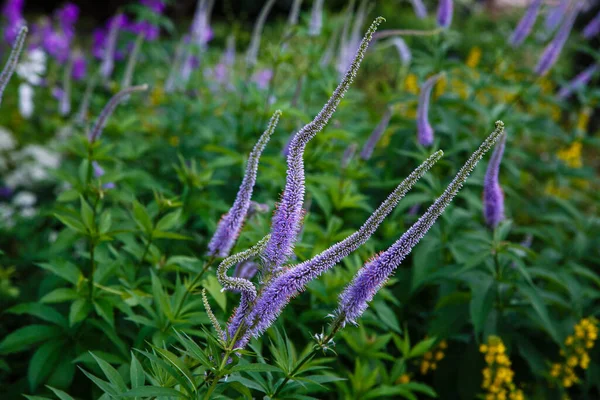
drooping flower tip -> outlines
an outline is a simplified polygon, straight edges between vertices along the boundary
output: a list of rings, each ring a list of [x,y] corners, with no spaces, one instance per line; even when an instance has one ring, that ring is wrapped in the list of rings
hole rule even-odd
[[[504,209],[504,194],[499,181],[499,171],[505,147],[506,138],[506,134],[503,134],[491,157],[484,179],[483,196],[483,200],[484,218],[487,226],[493,229],[505,218]]]
[[[594,76],[600,69],[600,64],[594,64],[583,71],[579,74],[572,80],[566,84],[559,90],[558,94],[558,98],[565,99],[571,95],[575,91],[585,86]]]
[[[453,0],[440,0],[438,8],[437,19],[438,25],[443,28],[449,28],[451,24],[453,16]]]
[[[427,17],[427,10],[422,0],[411,0],[412,5],[416,16],[420,19],[423,19]]]
[[[22,52],[24,44],[28,31],[28,27],[24,25],[20,27],[19,32],[6,64],[4,68],[0,74],[0,104],[2,101],[2,97],[5,89],[17,66],[19,59],[20,55]]]
[[[579,6],[575,5],[565,18],[565,20],[560,27],[554,38],[546,47],[542,53],[534,71],[536,75],[541,76],[546,74],[556,62],[570,34],[579,11]]]
[[[592,39],[600,34],[600,10],[596,15],[584,28],[582,32],[583,37],[588,40]]]
[[[419,144],[426,147],[431,146],[434,140],[434,131],[429,121],[429,109],[431,93],[432,90],[437,81],[445,76],[445,72],[442,72],[429,78],[423,85],[420,92],[417,110],[417,135]]]
[[[281,115],[281,111],[277,110],[272,117],[270,121],[267,129],[261,136],[249,156],[245,174],[232,207],[220,220],[216,230],[208,245],[208,254],[214,256],[224,257],[228,256],[236,241],[240,233],[247,216],[256,179],[260,157],[270,138],[275,129]]]

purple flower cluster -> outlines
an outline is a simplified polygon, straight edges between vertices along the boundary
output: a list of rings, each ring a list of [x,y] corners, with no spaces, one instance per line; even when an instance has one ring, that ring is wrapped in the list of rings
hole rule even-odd
[[[72,42],[75,36],[75,25],[79,16],[79,7],[72,3],[68,3],[54,13],[54,23],[46,23],[41,27],[42,39],[42,44],[45,51],[59,63],[64,64],[70,59]]]
[[[10,45],[12,45],[16,39],[19,33],[19,29],[27,23],[23,17],[24,0],[7,0],[4,5],[2,12],[6,20],[6,23],[4,29],[4,40]]]
[[[139,21],[133,22],[128,27],[130,31],[137,35],[143,35],[146,41],[154,41],[159,37],[160,31],[160,27],[154,23],[150,21],[146,20]],[[161,15],[165,11],[166,5],[163,0],[140,0],[141,4],[148,8],[151,13],[157,16]]]
[[[535,68],[535,73],[540,76],[545,75],[556,62],[570,34],[579,11],[579,5],[575,5],[567,15],[552,41],[545,48]]]

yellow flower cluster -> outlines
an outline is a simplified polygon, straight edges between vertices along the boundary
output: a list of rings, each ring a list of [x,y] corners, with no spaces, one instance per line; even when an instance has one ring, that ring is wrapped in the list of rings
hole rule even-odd
[[[487,365],[483,370],[483,378],[482,388],[486,390],[485,400],[523,400],[524,398],[522,391],[516,388],[513,382],[514,372],[511,368],[511,362],[506,353],[506,348],[501,339],[496,336],[490,336],[486,344],[482,344],[479,349],[481,353],[485,354],[485,361]]]
[[[574,328],[574,334],[567,337],[565,341],[565,349],[561,350],[562,362],[552,364],[550,371],[550,375],[558,381],[561,386],[568,388],[579,382],[579,378],[574,370],[578,367],[584,370],[588,368],[591,360],[588,352],[593,346],[598,337],[598,320],[592,317],[583,319],[576,324]]]
[[[579,131],[584,132],[586,132],[589,124],[590,116],[591,118],[592,108],[590,107],[584,107],[579,113],[577,117],[577,122],[576,127]]]
[[[429,371],[435,371],[437,368],[437,363],[443,359],[445,355],[444,349],[445,351],[448,346],[447,341],[443,340],[434,348],[423,355],[423,358],[420,364],[420,371],[422,375],[426,375]]]
[[[406,76],[404,83],[404,87],[407,92],[416,95],[420,94],[419,93],[418,79],[416,75],[412,73]]]
[[[467,57],[467,59],[465,63],[468,67],[472,68],[476,68],[479,64],[482,55],[482,51],[480,47],[474,46],[476,47],[472,47]]]
[[[568,166],[572,168],[581,168],[583,163],[582,162],[582,144],[580,140],[576,140],[568,147],[557,152],[557,157],[562,161]]]
[[[410,383],[411,379],[409,374],[405,373],[406,374],[402,374],[396,381],[396,384],[405,384]]]

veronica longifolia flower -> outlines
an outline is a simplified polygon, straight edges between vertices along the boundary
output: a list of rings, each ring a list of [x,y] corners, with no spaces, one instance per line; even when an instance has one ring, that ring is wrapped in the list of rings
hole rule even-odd
[[[391,108],[388,108],[385,113],[381,120],[371,134],[368,140],[365,144],[362,150],[360,155],[363,160],[367,160],[371,158],[373,152],[375,147],[379,141],[384,132],[387,128],[389,124],[392,114]]]
[[[347,323],[355,323],[365,310],[374,296],[404,259],[424,236],[456,195],[478,162],[493,145],[503,133],[504,124],[498,121],[494,132],[489,136],[461,169],[442,195],[430,206],[426,213],[387,250],[376,257],[360,269],[352,282],[340,296],[339,307],[335,313],[336,319],[334,326],[338,327],[343,326]]]
[[[0,74],[0,104],[1,104],[4,91],[18,64],[20,55],[22,51],[26,36],[28,31],[27,27],[22,26],[19,31],[18,35],[15,42],[4,68]]]
[[[585,39],[591,39],[599,34],[600,34],[600,12],[598,12],[594,18],[589,22],[583,30],[582,34]]]
[[[95,53],[101,53],[102,62],[100,70],[102,76],[106,79],[111,75],[114,68],[114,64],[116,55],[116,50],[118,35],[121,29],[127,25],[127,18],[122,14],[116,14],[109,22],[108,34],[103,34],[99,32],[95,33],[95,46],[102,47],[101,51],[96,50]]]
[[[535,73],[540,76],[546,74],[557,60],[570,34],[579,10],[579,5],[573,6],[573,8],[565,18],[565,20],[560,27],[553,40],[547,45],[542,54],[535,69]]]
[[[4,5],[2,12],[7,22],[4,27],[4,38],[7,43],[12,44],[16,39],[19,34],[20,29],[25,23],[23,15],[24,0],[7,0]]]
[[[493,229],[505,218],[504,213],[504,194],[499,182],[499,171],[505,147],[506,135],[503,135],[493,153],[491,158],[484,178],[483,195],[483,201],[484,217],[487,225]]]
[[[428,114],[429,110],[429,104],[432,90],[435,84],[444,74],[438,74],[431,77],[424,83],[420,93],[417,114],[417,122],[418,142],[424,146],[429,146],[433,143],[434,137],[434,132],[429,122]]]
[[[405,179],[390,195],[368,219],[358,231],[314,257],[290,269],[273,279],[271,283],[266,286],[249,314],[246,322],[250,330],[251,335],[257,337],[271,325],[292,297],[303,291],[307,283],[316,278],[334,266],[340,261],[358,248],[368,240],[385,218],[395,207],[404,196],[414,185],[443,155],[443,151],[438,151],[431,156]],[[242,339],[242,345],[248,340],[250,335],[248,334]]]
[[[299,17],[302,1],[303,0],[294,0],[288,16],[288,22],[287,20],[288,27],[292,27],[296,25],[297,25]]]
[[[245,174],[232,207],[221,219],[213,236],[209,243],[208,247],[210,255],[222,257],[226,257],[235,243],[245,221],[251,201],[251,198],[256,179],[260,157],[270,138],[275,129],[282,112],[278,110],[272,117],[267,129],[262,135],[253,149],[249,156]]]
[[[264,5],[260,13],[254,26],[250,44],[247,51],[246,56],[246,64],[249,68],[256,64],[260,47],[261,38],[264,25],[267,17],[271,9],[275,2],[275,0],[268,0]]]
[[[570,96],[573,92],[587,84],[600,69],[600,64],[594,64],[579,74],[572,80],[563,86],[558,93],[558,97],[561,99],[564,99]]]
[[[397,50],[401,60],[402,64],[407,65],[411,62],[412,56],[411,52],[405,41],[400,37],[396,37],[396,38],[391,39],[392,44],[396,47]]]
[[[89,134],[88,137],[89,142],[92,143],[96,141],[100,136],[108,119],[112,114],[118,105],[129,97],[129,95],[135,92],[144,91],[148,90],[148,85],[144,84],[146,85],[135,86],[124,89],[119,92],[111,98],[102,111],[95,124]]]
[[[311,12],[311,17],[309,29],[309,36],[316,36],[320,35],[322,29],[323,23],[323,8],[324,0],[314,0]]]
[[[542,0],[533,0],[511,36],[510,43],[513,47],[518,47],[527,37],[530,33],[534,25],[538,15],[540,9],[542,4]]]
[[[422,0],[411,0],[411,3],[416,16],[420,19],[423,19],[427,17],[427,10]]]
[[[439,26],[443,28],[447,28],[451,25],[453,14],[453,0],[440,0],[438,7],[437,20]]]
[[[264,254],[265,266],[265,271],[267,275],[272,271],[281,267],[287,260],[293,252],[293,246],[301,225],[305,186],[303,154],[307,144],[316,134],[323,130],[356,75],[373,34],[383,18],[379,17],[373,23],[364,37],[352,63],[338,86],[331,97],[316,117],[293,136],[289,148],[287,159],[288,168],[285,188],[272,220],[271,237]]]
[[[547,33],[552,33],[558,26],[562,20],[567,10],[571,0],[562,0],[559,4],[553,7],[547,14],[544,25],[545,29]]]

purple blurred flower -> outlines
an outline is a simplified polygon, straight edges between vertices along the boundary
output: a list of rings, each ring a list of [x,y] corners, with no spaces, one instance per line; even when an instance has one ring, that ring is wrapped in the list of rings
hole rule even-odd
[[[238,237],[247,215],[256,179],[260,157],[270,138],[275,129],[281,114],[279,110],[275,112],[270,121],[267,129],[261,136],[249,156],[245,174],[239,189],[235,200],[232,206],[228,212],[224,214],[219,222],[216,230],[208,245],[209,255],[223,257],[228,256]]]
[[[273,70],[271,69],[261,69],[253,74],[252,81],[256,84],[259,89],[263,90],[267,89],[268,86],[270,82],[273,77]]]
[[[579,10],[579,5],[575,5],[569,13],[560,27],[553,40],[547,45],[542,54],[535,69],[535,73],[540,76],[546,74],[551,68],[557,60],[570,34]]]
[[[582,33],[584,38],[589,40],[590,39],[597,36],[600,32],[600,12],[598,12],[598,14],[587,24]]]
[[[67,3],[61,8],[56,11],[55,16],[61,28],[67,30],[71,30],[77,21],[79,16],[79,7],[72,3]]]
[[[255,276],[258,271],[258,265],[256,262],[249,260],[239,262],[236,267],[233,276],[242,279],[251,280]]]
[[[160,28],[153,24],[148,21],[141,21],[130,24],[129,29],[132,32],[137,35],[143,34],[146,40],[151,41],[158,39],[160,32]]]
[[[411,3],[416,16],[420,19],[423,19],[427,17],[427,10],[422,0],[411,0]]]
[[[113,182],[110,182],[103,184],[102,187],[107,190],[115,189],[116,187],[115,183]]]
[[[92,163],[93,169],[93,173],[95,178],[99,178],[103,176],[105,173],[104,169],[102,168],[98,162],[94,161]]]
[[[453,0],[440,0],[438,6],[437,21],[439,26],[443,28],[447,28],[451,25],[453,14]]]
[[[246,64],[248,67],[252,67],[256,64],[260,47],[262,34],[265,23],[268,15],[276,0],[267,0],[264,4],[258,17],[255,23],[252,34],[250,43],[246,52]]]
[[[600,69],[600,64],[594,64],[579,74],[572,80],[563,86],[558,93],[558,98],[564,99],[570,96],[572,92],[576,91],[579,88],[585,86]]]
[[[94,33],[94,54],[99,56],[102,60],[101,68],[100,69],[102,75],[106,80],[112,73],[117,53],[117,43],[119,32],[127,27],[129,24],[126,16],[122,14],[117,14],[108,21],[106,30],[104,32],[98,31]]]
[[[15,191],[11,188],[7,186],[1,186],[0,189],[0,199],[4,199],[5,200],[10,198],[14,192]]]
[[[417,112],[417,124],[418,142],[424,146],[429,146],[433,143],[434,137],[434,132],[429,121],[428,115],[431,92],[435,84],[444,74],[438,74],[431,77],[424,83],[420,93]]]
[[[484,218],[487,225],[493,230],[505,218],[504,213],[504,194],[499,182],[499,171],[505,147],[506,135],[503,135],[493,153],[491,158],[484,178],[483,193],[483,200]]]
[[[79,54],[79,55],[75,56],[73,60],[72,73],[73,80],[80,81],[85,78],[87,71],[87,61],[83,55]]]
[[[392,39],[391,40],[392,44],[396,47],[397,50],[401,60],[402,64],[406,65],[410,63],[412,58],[412,55],[410,50],[405,41],[400,37],[396,37]]]
[[[389,248],[369,262],[359,270],[352,282],[342,293],[339,298],[339,306],[335,313],[336,319],[333,326],[342,327],[349,323],[356,324],[357,319],[362,315],[375,295],[405,258],[425,235],[459,191],[469,175],[486,152],[491,148],[503,131],[503,125],[499,120],[496,124],[496,129],[470,158],[444,192],[429,208],[424,215]]]
[[[543,0],[533,0],[523,16],[513,33],[511,37],[510,42],[511,46],[516,47],[520,46],[530,33],[534,25],[541,7]]]
[[[166,8],[166,4],[161,0],[140,0],[140,3],[145,6],[151,9],[154,13],[158,14],[162,14]]]
[[[56,31],[49,30],[45,35],[42,42],[44,48],[48,54],[61,64],[64,64],[68,60],[70,52],[71,40],[66,36],[64,32]]]
[[[378,125],[375,128],[371,134],[368,140],[365,144],[362,150],[360,155],[363,160],[369,160],[371,157],[375,147],[379,141],[384,132],[387,128],[389,124],[392,114],[391,108],[387,108],[387,109]]]
[[[340,164],[341,169],[344,170],[349,166],[349,164],[354,157],[358,147],[358,143],[351,143],[345,150],[342,156],[342,158]]]
[[[57,100],[61,100],[64,95],[64,91],[62,88],[58,87],[53,87],[51,92],[53,97]]]
[[[24,5],[24,0],[7,0],[3,8],[3,14],[7,21],[4,27],[4,36],[5,40],[8,44],[12,45],[16,39],[19,33],[20,27],[26,24],[22,13]]]
[[[314,0],[311,12],[311,18],[309,28],[309,32],[308,32],[310,36],[318,36],[321,32],[323,24],[323,8],[324,0]]]
[[[571,0],[562,0],[559,4],[553,7],[547,14],[544,25],[545,27],[546,33],[550,34],[558,27],[567,11],[569,5]]]

